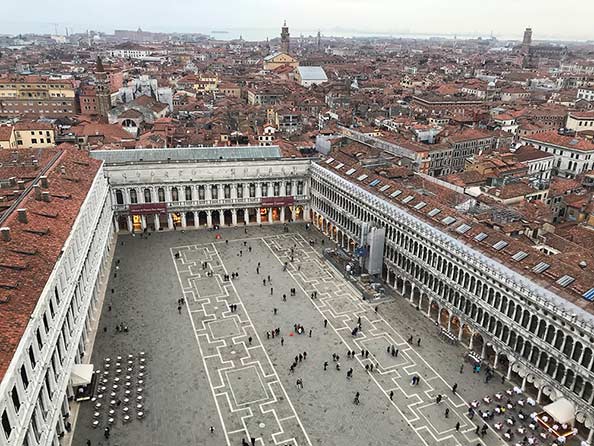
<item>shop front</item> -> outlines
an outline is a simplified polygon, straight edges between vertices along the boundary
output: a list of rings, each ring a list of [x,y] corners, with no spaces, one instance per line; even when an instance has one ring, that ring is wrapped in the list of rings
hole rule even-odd
[[[157,226],[157,220],[159,225],[162,229],[161,221],[165,220],[165,227],[167,227],[167,203],[145,203],[143,204],[130,204],[128,210],[133,232],[142,232],[146,229],[151,231],[158,230]]]

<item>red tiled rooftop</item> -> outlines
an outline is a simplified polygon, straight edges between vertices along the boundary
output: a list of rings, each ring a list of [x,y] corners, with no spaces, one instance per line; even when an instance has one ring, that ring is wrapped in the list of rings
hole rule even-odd
[[[0,288],[0,379],[3,378],[28,324],[32,313],[59,256],[90,187],[100,166],[100,161],[89,158],[86,152],[73,149],[68,149],[63,151],[47,173],[49,184],[48,190],[52,196],[52,202],[36,201],[31,191],[24,199],[18,207],[27,209],[29,223],[22,223],[17,220],[16,210],[0,226],[11,228],[11,242],[0,241],[0,281],[4,284],[16,285],[16,288],[4,287]],[[44,236],[25,231],[32,228],[48,230]],[[66,175],[60,172],[61,165],[66,169]],[[29,255],[15,252],[18,248],[19,252],[29,252]],[[13,267],[25,268],[19,270]]]

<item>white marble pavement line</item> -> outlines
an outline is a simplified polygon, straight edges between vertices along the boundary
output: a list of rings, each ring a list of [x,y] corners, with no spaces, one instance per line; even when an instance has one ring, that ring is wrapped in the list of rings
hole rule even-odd
[[[447,440],[453,439],[454,432],[444,437],[442,435],[446,434],[454,429],[449,429],[445,431],[433,426],[431,422],[421,413],[415,413],[414,406],[430,405],[432,397],[430,394],[434,387],[430,385],[430,389],[415,395],[416,402],[413,403],[409,409],[414,415],[413,419],[408,418],[393,400],[392,405],[398,410],[400,414],[411,426],[415,431],[423,443],[428,446],[426,439],[421,434],[421,430],[430,433],[434,440],[439,442]],[[351,292],[342,297],[348,297],[355,303],[354,307],[363,311],[360,313],[355,310],[354,317],[356,322],[356,317],[370,314],[374,316],[375,321],[367,317],[366,323],[373,326],[377,323],[385,324],[393,334],[384,333],[390,339],[400,338],[403,341],[395,344],[404,344],[404,339],[392,326],[373,310],[371,305],[367,302],[361,301],[355,297],[358,293]],[[328,264],[315,250],[304,243],[305,239],[299,234],[296,236],[304,239],[298,243],[301,250],[309,248],[306,257],[309,262],[313,261],[326,272],[333,276],[338,283],[342,282],[346,282],[349,289],[353,290],[351,286],[340,274],[333,266]],[[412,348],[406,342],[407,348],[400,354],[406,354],[409,360],[409,364],[406,367],[411,369],[411,374],[417,372],[417,366],[423,366],[434,374],[429,380],[439,379],[446,388],[450,388],[448,382],[436,372],[424,359],[416,350]],[[294,237],[292,233],[284,235],[280,235],[275,238],[268,237],[264,242],[281,264],[288,260],[288,248],[281,243],[277,243],[279,239],[286,239],[287,236]],[[336,295],[326,297],[319,293],[317,300],[311,301],[316,309],[324,316],[324,311],[328,311],[334,316],[339,316],[340,322],[345,323],[343,310],[335,315],[331,306],[326,306],[325,299],[334,299]],[[458,436],[463,436],[469,443],[476,444],[485,444],[483,440],[473,435],[475,424],[462,414],[462,415],[457,414],[462,422],[471,426],[471,428],[457,433]],[[303,282],[307,284],[307,289],[315,281],[314,289],[320,284],[320,280],[309,281],[298,271],[295,265],[289,264],[288,272],[307,295]],[[343,335],[346,330],[350,333],[348,326],[338,328],[331,324],[333,329],[345,345],[350,348],[350,344]],[[464,408],[464,413],[467,406],[466,402],[458,395],[456,396],[460,403],[454,404],[453,398],[447,398],[451,407],[457,409]],[[391,389],[385,389],[372,373],[371,377],[384,394],[389,397],[388,393]],[[362,360],[357,354],[357,361],[364,367],[365,363],[369,364],[369,360]],[[364,335],[362,339],[353,342],[360,347],[367,337]],[[425,425],[416,426],[414,422],[423,421],[420,419],[426,419]],[[406,391],[394,380],[391,381],[402,391]],[[504,444],[503,440],[499,436],[496,431],[492,431],[499,440]],[[275,251],[275,247],[277,251],[283,251],[283,259]],[[295,276],[297,271],[301,279],[299,281]],[[429,429],[428,423],[432,429]],[[333,275],[331,271],[335,271]],[[318,303],[322,300],[321,304]]]
[[[186,278],[189,288],[184,290],[186,297],[190,296],[200,307],[190,311],[202,319],[197,335],[202,348],[202,354],[210,369],[217,373],[216,385],[211,375],[211,387],[216,399],[220,398],[227,411],[220,411],[233,417],[225,426],[227,435],[232,436],[231,441],[242,438],[251,430],[247,426],[258,414],[272,416],[279,428],[269,433],[274,444],[297,445],[299,440],[289,432],[285,432],[284,427],[293,425],[289,421],[296,418],[293,414],[279,419],[277,411],[286,411],[285,402],[280,402],[276,395],[283,393],[279,388],[278,377],[269,365],[269,373],[265,369],[265,362],[258,360],[257,355],[265,352],[262,344],[249,346],[244,342],[255,329],[245,311],[234,313],[229,310],[230,303],[244,304],[239,300],[235,301],[234,297],[238,297],[235,289],[231,286],[231,282],[222,280],[226,271],[213,246],[208,243],[208,249],[200,249],[198,244],[178,250],[181,255],[177,265],[189,266],[187,270],[179,268],[177,272],[190,273]],[[249,369],[254,370],[260,389],[266,393],[250,400],[244,397],[238,398],[235,393],[228,373],[241,372]],[[201,289],[197,283],[204,276],[197,264],[197,260],[209,262],[207,271],[212,273],[211,277],[206,276],[204,285]],[[231,322],[233,326],[231,330],[235,335],[216,333],[215,324],[226,321]],[[237,351],[245,349],[244,356],[239,357],[239,365],[236,365],[237,358],[224,359],[226,349],[234,349],[230,352],[233,356]],[[256,439],[258,444],[264,444],[265,433],[261,432],[261,437]],[[193,252],[202,254],[199,258],[191,258]],[[267,426],[260,422],[257,427],[262,428]],[[212,354],[204,353],[205,346]],[[196,295],[207,297],[196,299]],[[237,429],[229,428],[233,424]],[[185,262],[189,257],[191,262]],[[214,283],[216,288],[212,289]]]
[[[276,384],[276,377],[266,372],[257,357],[263,350],[262,346],[246,346],[245,341],[251,333],[252,326],[244,312],[232,313],[228,308],[229,304],[234,302],[233,290],[229,282],[223,280],[224,271],[222,265],[217,261],[215,249],[202,249],[196,245],[187,250],[183,248],[177,265],[184,265],[183,274],[189,288],[183,290],[187,298],[192,298],[195,305],[189,305],[190,311],[201,318],[197,334],[201,347],[206,346],[213,354],[206,354],[202,347],[202,355],[209,366],[209,370],[216,372],[216,380],[211,376],[210,385],[219,404],[222,400],[227,411],[221,409],[221,413],[240,418],[241,429],[229,429],[228,424],[234,425],[232,421],[224,425],[228,436],[234,436],[228,441],[233,441],[238,437],[244,437],[248,431],[246,420],[252,419],[256,414],[253,409],[257,406],[262,414],[271,414],[280,430],[272,434],[272,438],[280,438],[283,444],[295,444],[293,438],[288,438],[278,420],[274,404],[278,402],[274,388]],[[253,368],[262,389],[267,387],[268,391],[264,396],[251,400],[237,398],[227,372],[239,372]],[[227,335],[220,337],[213,332],[210,323],[227,320],[233,322],[235,336]],[[235,359],[224,360],[226,348],[244,347],[246,356],[241,356],[238,365]],[[201,267],[197,266],[198,260],[210,262],[207,271],[212,272],[212,277],[205,276]],[[210,286],[216,284],[216,288],[200,288],[199,281],[203,278],[210,282]],[[200,258],[187,259],[193,252],[201,254]],[[263,378],[273,378],[275,382],[265,382]],[[262,410],[265,404],[271,405],[269,410]],[[258,439],[258,445],[264,440]],[[208,364],[215,361],[216,365]]]
[[[309,446],[312,446],[311,441],[285,389],[278,375],[266,350],[267,349],[262,348],[264,354],[280,388],[284,399],[289,405],[296,419]],[[254,334],[259,344],[263,346],[260,336],[247,312],[233,281],[231,281],[230,284],[243,308],[243,310],[251,325],[254,329]],[[222,259],[214,243],[211,243],[212,247],[216,254],[225,273],[225,274],[229,274]]]
[[[180,282],[188,287],[181,286],[185,298],[193,300],[192,305],[186,301],[189,312],[203,317],[199,328],[195,327],[196,319],[192,319],[202,358],[206,365],[211,391],[214,397],[221,420],[225,418],[224,413],[240,418],[242,428],[236,429],[228,426],[238,426],[237,420],[229,419],[227,424],[222,422],[228,444],[246,434],[250,437],[246,421],[255,416],[254,409],[263,415],[268,415],[274,418],[279,429],[270,433],[274,445],[306,445],[305,441],[300,441],[282,428],[291,420],[298,424],[299,436],[311,444],[286,394],[269,358],[263,363],[257,356],[266,352],[259,338],[254,343],[260,345],[246,346],[245,340],[255,329],[232,282],[223,280],[223,275],[227,273],[224,263],[212,243],[204,245],[192,245],[171,249],[182,254],[175,264]],[[262,389],[267,388],[266,397],[253,400],[241,399],[241,404],[236,396],[227,373],[240,372],[248,369],[254,369]],[[232,334],[219,336],[213,332],[211,323],[232,321],[235,326]],[[236,359],[225,360],[223,352],[226,348],[243,347],[247,356],[240,357],[240,364],[236,365]],[[200,288],[196,279],[205,277],[197,262],[209,261],[208,271],[212,271],[212,276],[207,279],[210,283],[204,283],[205,288]],[[238,313],[232,313],[227,309],[230,303],[237,303],[243,310]],[[284,395],[280,408],[274,405],[280,403],[276,395]],[[216,372],[218,384],[214,384],[213,371]],[[263,437],[257,439],[258,444],[265,444]],[[205,353],[205,348],[216,353],[212,354]],[[213,280],[217,287],[214,291],[212,288]],[[284,413],[279,419],[278,410]],[[221,410],[221,404],[228,410]],[[191,309],[197,305],[199,309]],[[284,408],[285,403],[290,407]],[[259,428],[265,427],[260,423]],[[226,338],[230,338],[229,345]]]
[[[190,306],[186,298],[185,288],[181,278],[180,272],[178,269],[178,265],[175,258],[175,252],[171,248],[170,252],[176,271],[181,290],[183,291],[186,309],[192,325],[193,332],[197,342],[204,368],[209,384],[210,389],[212,394],[222,427],[227,445],[231,445],[225,424],[225,421],[223,416],[213,387],[209,369],[206,362],[201,344],[198,338],[197,329],[190,311]]]

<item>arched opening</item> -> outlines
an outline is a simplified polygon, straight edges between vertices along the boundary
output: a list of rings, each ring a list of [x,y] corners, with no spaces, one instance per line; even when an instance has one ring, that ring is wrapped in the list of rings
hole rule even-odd
[[[468,324],[464,324],[463,327],[462,332],[462,336],[461,341],[464,345],[468,346],[470,344],[470,340],[472,335],[473,334],[472,329]]]
[[[194,212],[186,212],[185,215],[186,221],[186,225],[189,226],[193,226],[195,225],[194,216]]]
[[[238,224],[244,224],[245,222],[245,210],[243,209],[238,209],[237,212],[237,220]]]
[[[447,330],[450,317],[449,311],[445,308],[442,308],[439,315],[439,325]]]
[[[213,210],[211,214],[212,220],[212,225],[216,227],[216,226],[220,225],[220,211],[218,210]]]
[[[438,319],[440,309],[439,305],[435,302],[432,302],[429,314],[430,319],[434,321],[437,321]]]
[[[207,224],[207,212],[205,211],[199,211],[198,214],[198,222],[199,226],[206,226]]]
[[[227,226],[231,226],[232,224],[232,211],[230,210],[224,210],[223,213],[224,220],[224,224]]]

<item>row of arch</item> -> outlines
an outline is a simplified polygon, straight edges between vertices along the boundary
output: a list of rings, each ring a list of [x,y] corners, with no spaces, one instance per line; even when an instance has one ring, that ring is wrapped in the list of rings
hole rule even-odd
[[[411,229],[389,220],[361,200],[336,187],[331,180],[312,175],[311,188],[312,208],[318,216],[317,225],[322,221],[325,230],[336,231],[339,239],[345,235],[357,241],[361,231],[361,221],[370,222],[386,228],[385,267],[384,275],[391,285],[399,289],[419,307],[426,306],[428,315],[440,323],[442,318],[451,326],[452,322],[459,327],[460,335],[469,337],[468,344],[480,349],[481,355],[491,355],[501,362],[507,355],[495,351],[495,344],[510,352],[545,376],[555,381],[589,404],[593,403],[592,384],[587,380],[588,372],[594,371],[594,359],[592,350],[587,341],[583,341],[566,331],[547,314],[530,307],[530,303],[503,286],[495,286],[492,279],[477,270],[470,271],[455,262],[449,254],[442,251],[429,240],[424,240]],[[484,343],[483,332],[493,347],[483,350]],[[409,278],[403,282],[404,275]]]

